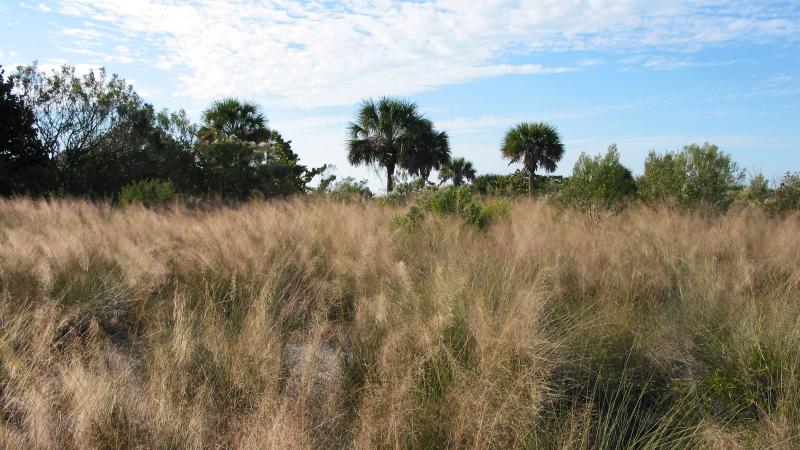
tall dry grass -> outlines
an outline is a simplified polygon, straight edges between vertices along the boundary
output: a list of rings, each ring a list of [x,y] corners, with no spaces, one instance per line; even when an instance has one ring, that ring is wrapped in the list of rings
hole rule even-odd
[[[0,446],[16,448],[795,448],[800,445],[800,218],[769,218],[752,209],[714,218],[638,208],[594,226],[580,217],[529,201],[512,204],[510,218],[481,233],[458,222],[429,217],[418,231],[395,230],[393,220],[403,210],[366,203],[343,204],[316,200],[250,204],[235,210],[158,212],[135,208],[121,210],[74,201],[0,201]]]

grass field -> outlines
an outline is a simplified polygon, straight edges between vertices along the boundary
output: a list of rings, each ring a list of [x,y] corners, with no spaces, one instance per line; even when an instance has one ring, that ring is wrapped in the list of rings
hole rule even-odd
[[[236,209],[155,211],[134,207],[121,209],[75,201],[0,200],[0,448],[608,448],[798,448],[800,444],[800,217],[769,218],[756,209],[737,210],[719,218],[637,207],[595,225],[570,212],[559,212],[543,202],[512,201],[509,216],[482,232],[454,220],[429,216],[418,230],[395,229],[394,220],[404,209],[368,203],[339,203],[314,199],[245,205]]]

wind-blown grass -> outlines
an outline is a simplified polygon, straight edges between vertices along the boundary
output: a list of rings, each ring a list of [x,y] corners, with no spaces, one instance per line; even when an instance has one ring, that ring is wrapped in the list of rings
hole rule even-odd
[[[717,217],[635,208],[594,226],[579,216],[527,200],[511,204],[509,217],[480,232],[457,218],[428,216],[413,233],[393,226],[402,209],[373,204],[306,200],[249,204],[236,209],[153,211],[137,207],[118,209],[76,201],[0,201],[0,446],[10,448],[718,448],[797,448],[800,440],[800,218],[770,218],[752,208]]]

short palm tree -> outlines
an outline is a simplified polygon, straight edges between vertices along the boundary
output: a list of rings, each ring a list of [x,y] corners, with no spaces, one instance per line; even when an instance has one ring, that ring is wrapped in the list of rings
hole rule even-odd
[[[554,172],[565,151],[559,135],[555,127],[542,121],[533,123],[521,123],[510,129],[506,134],[501,149],[503,157],[510,159],[512,164],[521,161],[529,175],[529,191],[532,195],[534,189],[534,176],[537,169],[542,168],[547,172]]]
[[[406,165],[407,156],[417,143],[423,128],[421,124],[422,119],[415,104],[402,99],[383,97],[377,101],[370,99],[362,101],[356,120],[349,125],[347,145],[349,162],[354,165],[364,164],[385,168],[387,173],[387,192],[392,192],[394,185],[394,174],[397,167]]]
[[[202,114],[203,124],[199,131],[200,137],[203,141],[212,142],[221,139],[231,138],[258,143],[267,141],[270,136],[270,131],[267,127],[267,120],[257,104],[233,98],[226,98],[215,102]]]
[[[449,180],[453,180],[453,185],[457,187],[463,184],[464,180],[473,181],[475,178],[476,172],[471,162],[462,157],[452,159],[441,167],[439,174],[439,178],[442,184]]]

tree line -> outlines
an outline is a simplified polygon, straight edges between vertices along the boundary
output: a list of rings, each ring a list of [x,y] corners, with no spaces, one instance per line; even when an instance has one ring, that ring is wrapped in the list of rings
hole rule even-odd
[[[324,167],[310,168],[301,164],[291,145],[277,130],[270,129],[266,118],[258,105],[232,98],[216,101],[203,112],[201,125],[193,124],[184,111],[157,111],[140,97],[125,81],[100,69],[81,75],[67,65],[46,75],[33,65],[19,68],[7,78],[0,67],[0,195],[64,195],[91,198],[117,198],[125,187],[149,180],[169,183],[179,193],[198,196],[213,196],[241,200],[255,196],[274,197],[306,192],[311,179],[323,172]]]
[[[126,81],[101,69],[80,75],[69,65],[46,74],[33,65],[19,67],[7,77],[0,66],[0,195],[65,196],[132,201],[170,202],[177,193],[196,198],[220,198],[234,200],[280,197],[317,191],[344,198],[351,195],[373,196],[365,181],[327,175],[327,166],[308,168],[279,131],[269,128],[266,116],[257,104],[229,97],[214,102],[203,112],[200,124],[193,124],[184,111],[157,110],[141,98]],[[556,127],[544,122],[523,122],[507,130],[498,153],[512,163],[521,164],[521,169],[509,175],[478,175],[471,161],[452,156],[447,132],[436,128],[414,103],[402,98],[364,99],[347,130],[346,151],[350,164],[372,166],[385,172],[387,197],[404,195],[435,186],[428,178],[437,170],[440,186],[449,182],[456,188],[469,183],[473,192],[486,195],[544,194],[560,203],[572,205],[595,216],[618,212],[633,199],[692,208],[702,205],[721,212],[738,200],[758,203],[775,212],[800,207],[800,175],[788,173],[777,186],[771,186],[762,175],[753,175],[748,185],[745,173],[729,156],[711,144],[685,146],[681,151],[648,154],[643,175],[637,178],[621,164],[615,144],[601,155],[582,154],[569,177],[539,175],[554,172],[566,151]],[[321,178],[317,188],[309,186],[315,177]]]

